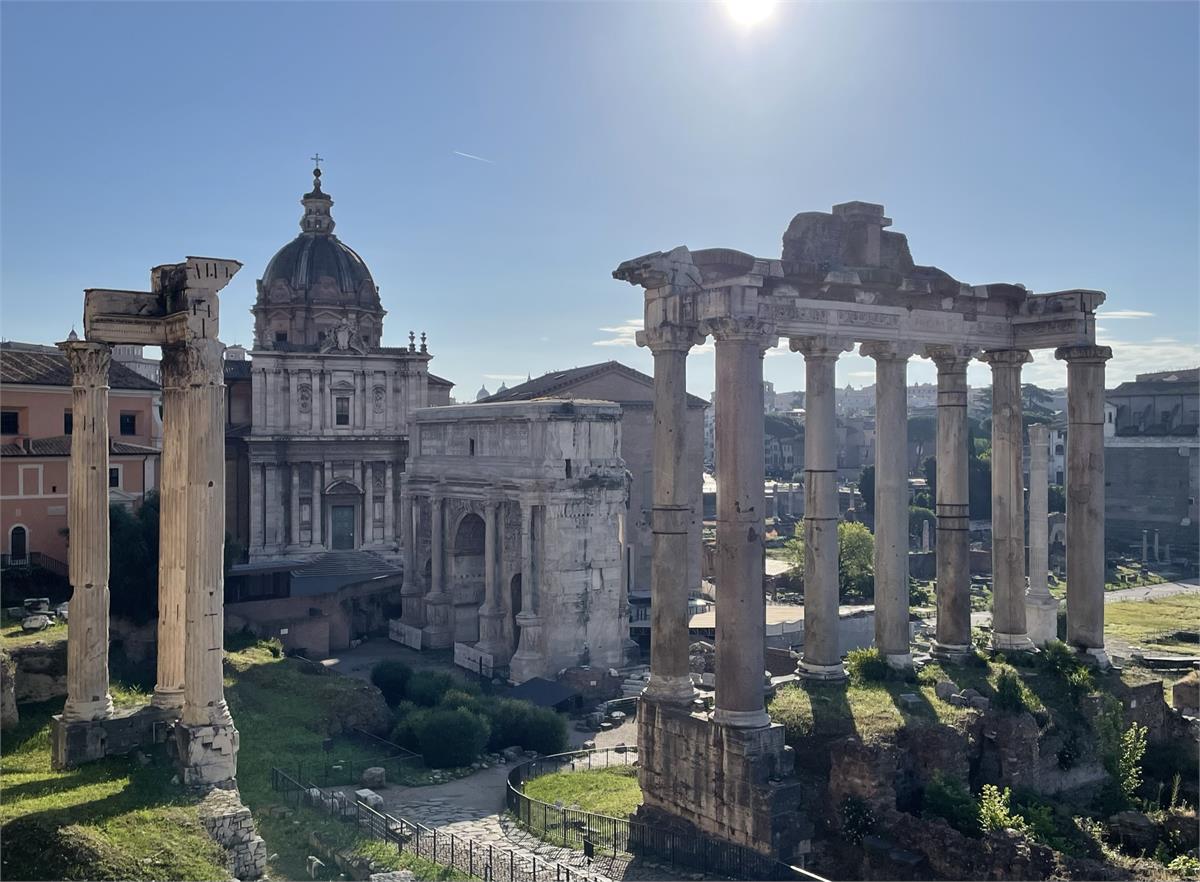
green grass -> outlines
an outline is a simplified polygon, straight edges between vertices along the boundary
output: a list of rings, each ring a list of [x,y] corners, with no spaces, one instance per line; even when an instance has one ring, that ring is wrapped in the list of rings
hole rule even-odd
[[[38,642],[55,642],[59,640],[65,640],[67,636],[67,623],[59,621],[53,621],[51,625],[42,631],[34,632],[23,632],[20,622],[13,622],[5,616],[0,627],[0,649],[12,649]]]
[[[242,798],[253,812],[270,854],[279,856],[269,864],[270,876],[291,879],[307,878],[306,858],[314,852],[308,834],[315,831],[334,848],[368,856],[393,869],[410,869],[422,879],[457,878],[452,874],[407,853],[398,856],[394,848],[359,832],[356,827],[305,807],[286,817],[277,817],[268,810],[283,805],[282,796],[271,788],[270,769],[276,765],[306,784],[317,777],[324,762],[323,743],[331,726],[371,701],[372,686],[357,679],[337,675],[302,661],[275,656],[264,643],[226,653],[226,696],[240,736],[238,780]],[[343,763],[347,770],[381,764],[381,753],[345,738],[336,737],[329,761]],[[430,772],[419,765],[403,783],[428,783]],[[389,782],[394,781],[396,764],[388,763]],[[328,871],[336,877],[336,866],[327,860]]]
[[[0,785],[3,789],[0,816],[4,844],[0,876],[13,879],[160,879],[203,880],[228,878],[222,853],[199,824],[195,800],[170,781],[174,772],[163,750],[153,751],[151,764],[143,767],[129,758],[112,758],[71,770],[57,771],[50,768],[49,716],[61,709],[61,702],[48,702],[38,705],[22,705],[20,726],[4,736],[0,768]],[[114,693],[126,700],[131,694],[118,688]]]
[[[1153,600],[1112,603],[1105,606],[1105,631],[1107,636],[1118,638],[1151,651],[1196,654],[1200,651],[1200,646],[1173,639],[1166,635],[1182,629],[1196,629],[1200,619],[1200,594],[1179,594]]]
[[[635,767],[629,767],[573,771],[562,771],[542,776],[527,782],[524,791],[529,797],[554,805],[561,802],[563,806],[606,816],[623,818],[632,815],[642,803],[642,793],[638,784]]]

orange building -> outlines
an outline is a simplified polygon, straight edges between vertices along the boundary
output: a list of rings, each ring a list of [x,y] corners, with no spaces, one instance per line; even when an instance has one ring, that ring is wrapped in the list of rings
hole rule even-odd
[[[66,357],[55,347],[11,342],[0,344],[0,541],[5,566],[36,562],[65,572],[69,461],[71,445],[72,373]],[[109,419],[110,443],[109,480],[111,501],[135,508],[158,483],[158,461],[161,443],[160,386],[114,360],[110,368]]]

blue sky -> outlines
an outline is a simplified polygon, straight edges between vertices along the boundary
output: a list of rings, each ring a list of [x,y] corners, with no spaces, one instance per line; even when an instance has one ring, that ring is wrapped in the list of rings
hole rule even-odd
[[[1147,370],[1200,364],[1198,4],[1192,3],[784,3],[753,29],[737,24],[722,3],[4,3],[0,8],[0,269],[2,334],[8,339],[54,341],[79,322],[83,287],[147,288],[149,266],[195,254],[234,257],[246,265],[223,296],[223,338],[249,344],[254,284],[274,251],[295,236],[314,151],[321,153],[339,235],[368,261],[388,311],[384,342],[399,345],[411,329],[429,332],[434,371],[457,382],[459,398],[532,374],[614,357],[648,370],[649,354],[631,345],[640,292],[609,277],[620,260],[660,248],[726,246],[774,257],[791,216],[852,199],[882,202],[920,263],[933,263],[968,282],[1014,281],[1040,291],[1083,286],[1109,292],[1100,336],[1116,350],[1110,381]],[[803,387],[802,357],[781,352],[765,361],[766,376],[781,390]],[[711,353],[689,360],[691,390],[706,396],[713,387]],[[1026,372],[1031,380],[1063,386],[1066,370],[1045,353]],[[870,360],[844,356],[838,382],[870,383]],[[910,377],[932,379],[928,363],[912,362]]]

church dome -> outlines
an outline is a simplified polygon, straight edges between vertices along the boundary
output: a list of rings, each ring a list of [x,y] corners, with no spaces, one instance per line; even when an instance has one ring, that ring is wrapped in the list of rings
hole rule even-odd
[[[359,254],[333,234],[335,223],[331,214],[332,198],[322,190],[320,167],[314,169],[313,190],[301,197],[304,213],[300,221],[301,233],[272,256],[258,284],[258,296],[253,310],[256,320],[256,348],[314,349],[322,347],[337,328],[348,329],[368,349],[379,346],[384,315],[377,287],[365,262]]]

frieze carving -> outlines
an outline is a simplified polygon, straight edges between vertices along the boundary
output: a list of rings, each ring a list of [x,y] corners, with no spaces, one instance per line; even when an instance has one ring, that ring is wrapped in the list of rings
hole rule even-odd
[[[321,353],[326,353],[332,350],[347,352],[352,351],[362,355],[367,354],[367,348],[361,338],[354,322],[348,317],[344,317],[330,329],[320,347]]]
[[[836,314],[839,324],[860,327],[876,327],[895,328],[899,326],[899,316],[893,314],[847,310],[838,310]]]
[[[768,348],[774,345],[779,337],[772,322],[762,320],[756,316],[743,316],[739,317],[722,317],[705,320],[701,326],[701,332],[711,334],[716,341],[747,341],[758,342],[760,346]]]
[[[299,406],[300,412],[306,414],[311,411],[312,395],[312,387],[306,384],[299,387]]]
[[[109,369],[111,361],[111,347],[107,344],[72,340],[57,344],[59,348],[65,353],[72,370],[74,387],[108,387]]]

